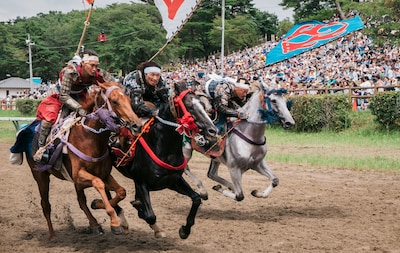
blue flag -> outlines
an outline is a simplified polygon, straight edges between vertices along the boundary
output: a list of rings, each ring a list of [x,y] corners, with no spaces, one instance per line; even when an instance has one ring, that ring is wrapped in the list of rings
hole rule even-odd
[[[291,58],[302,53],[321,46],[354,31],[364,28],[364,25],[359,15],[351,19],[325,23],[317,21],[308,21],[294,25],[280,41],[277,45],[268,52],[266,59],[266,64],[269,65]]]

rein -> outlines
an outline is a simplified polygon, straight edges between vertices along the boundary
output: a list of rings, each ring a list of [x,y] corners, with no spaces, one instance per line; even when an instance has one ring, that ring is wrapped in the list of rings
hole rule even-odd
[[[254,142],[254,141],[250,139],[241,132],[235,128],[235,129],[232,130],[233,132],[234,133],[244,140],[245,141],[250,144],[255,145],[261,146],[265,144],[266,142],[266,138],[264,135],[264,141],[262,142]]]
[[[150,128],[154,121],[154,117],[153,117],[149,119],[142,128],[142,130],[136,138],[135,139],[133,135],[129,135],[127,136],[135,140],[131,143],[131,144],[129,149],[124,154],[124,155],[116,166],[117,167],[119,167],[135,147],[137,142],[140,139],[138,138],[142,138],[141,136],[145,133],[149,132]]]
[[[151,126],[154,122],[155,117],[152,117],[143,127],[141,132],[140,133],[134,140],[131,144],[130,147],[116,166],[117,167],[119,167],[130,153],[131,153],[131,150],[135,148],[137,142],[139,141],[140,143],[148,154],[153,160],[157,165],[166,169],[173,170],[181,170],[185,168],[187,163],[187,161],[185,157],[184,156],[184,160],[182,164],[178,166],[174,166],[166,163],[159,159],[149,146],[142,136],[145,133],[149,132]],[[129,137],[133,137],[133,134],[132,136]]]
[[[185,156],[183,156],[184,160],[182,164],[178,166],[174,166],[166,163],[159,159],[156,155],[151,149],[143,138],[142,136],[141,138],[140,136],[139,141],[148,154],[153,160],[155,162],[160,166],[167,169],[172,170],[181,170],[185,168],[187,164],[187,161]]]

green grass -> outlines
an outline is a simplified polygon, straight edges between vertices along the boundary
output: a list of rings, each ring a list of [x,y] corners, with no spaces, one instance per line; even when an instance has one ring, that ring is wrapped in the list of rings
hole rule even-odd
[[[16,140],[15,139],[16,130],[12,122],[13,121],[0,121],[0,142],[12,143]],[[35,117],[35,115],[24,115],[19,112],[20,111],[14,110],[0,110],[0,117]],[[28,123],[31,123],[28,121],[20,121],[19,123],[20,125]]]
[[[291,131],[286,131],[277,127],[269,127],[266,132],[269,149],[266,159],[269,161],[274,161],[286,163],[301,164],[319,167],[340,168],[364,170],[400,171],[400,131],[393,131],[389,132],[381,129],[373,120],[373,116],[368,112],[353,112],[351,116],[352,123],[352,127],[344,131],[337,133],[330,132],[310,133],[298,133]]]
[[[381,130],[377,124],[373,121],[373,116],[368,112],[353,112],[351,116],[352,123],[352,127],[344,131],[337,133],[330,132],[310,133],[298,133],[291,131],[286,131],[279,127],[268,127],[265,134],[267,138],[268,148],[266,160],[290,164],[301,164],[312,167],[324,167],[340,169],[368,170],[387,171],[400,171],[400,131],[391,131]],[[16,131],[11,121],[0,121],[0,142],[13,144],[15,140],[15,135]],[[33,115],[21,115],[16,111],[0,111],[0,117],[33,117]],[[31,122],[19,122],[22,124]]]

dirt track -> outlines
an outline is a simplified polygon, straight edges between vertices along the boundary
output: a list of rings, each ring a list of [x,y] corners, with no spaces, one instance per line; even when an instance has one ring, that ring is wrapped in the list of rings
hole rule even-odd
[[[11,144],[0,143],[0,156],[4,164],[0,172],[0,193],[1,197],[0,220],[0,252],[161,252],[248,252],[400,252],[400,173],[362,172],[346,170],[335,170],[320,168],[307,168],[301,165],[293,166],[270,163],[271,168],[280,179],[280,184],[268,199],[256,199],[249,193],[254,189],[265,189],[267,180],[254,172],[245,173],[243,181],[245,198],[242,202],[235,202],[210,189],[215,184],[206,177],[207,162],[202,156],[195,156],[190,163],[193,172],[201,178],[209,193],[209,200],[203,201],[190,237],[184,241],[179,238],[178,230],[184,222],[190,206],[190,199],[167,190],[152,193],[152,198],[159,225],[167,232],[168,238],[155,239],[151,230],[144,221],[139,219],[135,210],[129,203],[133,198],[133,183],[116,172],[112,173],[128,192],[127,199],[121,202],[130,226],[130,234],[118,236],[111,234],[108,217],[103,210],[92,211],[107,233],[97,237],[89,233],[87,220],[78,205],[72,183],[53,179],[51,185],[52,220],[59,239],[55,242],[49,242],[46,222],[42,214],[37,187],[26,162],[21,167],[8,164],[8,150]],[[91,189],[87,189],[88,202],[98,197],[98,193]]]

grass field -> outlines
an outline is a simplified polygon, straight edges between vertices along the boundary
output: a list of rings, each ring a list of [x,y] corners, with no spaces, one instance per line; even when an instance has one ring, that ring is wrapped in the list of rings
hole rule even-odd
[[[351,117],[352,123],[352,127],[340,133],[327,132],[313,133],[298,133],[291,131],[286,131],[279,127],[268,127],[266,131],[267,142],[269,147],[268,153],[266,157],[267,161],[273,161],[285,163],[301,164],[310,166],[362,170],[371,170],[400,171],[400,131],[394,131],[388,132],[384,130],[380,130],[377,124],[373,120],[373,116],[367,111],[365,112],[352,112]],[[0,142],[14,144],[16,129],[11,121],[0,121]],[[22,115],[15,111],[0,111],[0,117],[33,117],[33,115]],[[31,123],[21,121],[20,125],[26,123]]]

